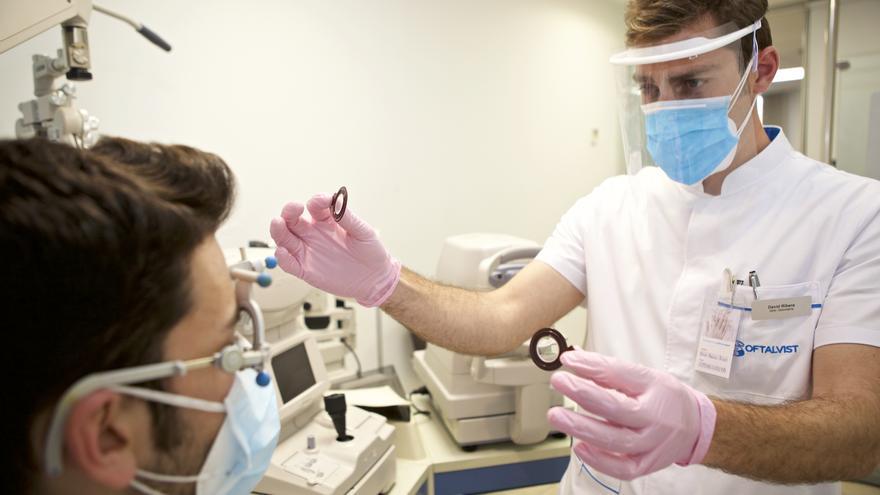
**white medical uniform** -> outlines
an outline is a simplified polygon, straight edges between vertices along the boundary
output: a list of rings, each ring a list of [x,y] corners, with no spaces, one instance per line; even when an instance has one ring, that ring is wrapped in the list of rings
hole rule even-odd
[[[668,372],[710,396],[761,404],[774,404],[811,397],[811,356],[814,348],[836,343],[880,344],[880,182],[849,174],[796,153],[779,128],[767,127],[771,145],[725,178],[720,196],[704,194],[701,187],[687,187],[669,180],[658,167],[645,168],[637,175],[610,178],[574,205],[563,217],[537,259],[550,265],[587,296],[588,320],[587,349]],[[718,296],[725,267],[747,282],[749,271],[756,270],[761,283],[758,298],[810,296],[814,304],[810,315],[776,320],[752,321],[749,315],[742,316],[729,380],[695,372],[694,365],[704,302]],[[840,494],[840,484],[786,486],[761,483],[701,466],[673,466],[627,483],[600,474],[573,455],[560,489],[563,494]],[[750,305],[755,296],[748,286],[736,291],[741,304]]]

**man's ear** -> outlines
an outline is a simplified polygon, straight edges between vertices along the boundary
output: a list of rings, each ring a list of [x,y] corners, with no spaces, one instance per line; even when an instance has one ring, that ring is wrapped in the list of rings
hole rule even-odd
[[[758,68],[758,74],[753,86],[753,94],[763,94],[769,89],[780,65],[780,59],[778,50],[774,46],[769,46],[759,51],[757,58]]]
[[[129,485],[134,477],[137,466],[135,451],[136,429],[143,418],[131,407],[123,407],[124,398],[120,394],[107,390],[99,390],[81,399],[72,407],[65,429],[66,463],[69,467],[79,470],[83,475],[97,483],[116,489],[123,489]]]

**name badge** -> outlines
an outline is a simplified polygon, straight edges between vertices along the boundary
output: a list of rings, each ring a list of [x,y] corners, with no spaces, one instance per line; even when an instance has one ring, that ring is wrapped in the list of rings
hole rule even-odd
[[[732,360],[735,350],[735,342],[738,331],[743,308],[739,308],[727,303],[735,299],[731,295],[722,300],[710,297],[705,303],[695,364],[696,371],[724,378],[729,378],[731,370]]]
[[[756,300],[752,303],[751,320],[769,320],[782,319],[810,315],[812,310],[812,298],[808,296],[801,297],[770,299],[760,299]]]

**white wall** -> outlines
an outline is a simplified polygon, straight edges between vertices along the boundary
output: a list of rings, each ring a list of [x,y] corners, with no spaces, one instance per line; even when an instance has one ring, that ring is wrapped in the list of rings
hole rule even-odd
[[[95,80],[79,86],[80,105],[102,119],[102,132],[139,139],[185,143],[218,153],[234,168],[241,186],[236,211],[218,236],[226,248],[254,239],[268,239],[267,224],[287,200],[305,200],[315,192],[349,186],[352,208],[379,229],[388,248],[410,268],[431,275],[444,237],[472,231],[495,231],[543,241],[566,209],[605,177],[622,171],[609,54],[623,44],[622,4],[609,0],[357,0],[171,1],[131,2],[104,0],[105,6],[133,16],[164,36],[175,48],[170,55],[156,49],[123,24],[94,13],[90,32]],[[54,29],[0,56],[0,136],[12,136],[19,102],[31,97],[30,54],[55,52],[61,33]],[[406,332],[386,320],[386,356],[399,364],[409,361]],[[359,347],[368,368],[374,364],[372,312],[359,314]]]
[[[778,125],[782,127],[787,137],[795,149],[802,150],[803,119],[801,111],[801,90],[798,83],[792,81],[785,91],[775,91],[764,96],[764,115],[763,124],[768,125]]]

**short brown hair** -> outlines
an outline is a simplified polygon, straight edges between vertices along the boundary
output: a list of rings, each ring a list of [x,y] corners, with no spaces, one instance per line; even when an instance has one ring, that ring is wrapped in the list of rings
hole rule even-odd
[[[215,230],[229,216],[235,197],[235,183],[232,171],[219,156],[184,145],[169,145],[139,142],[119,137],[103,137],[90,151],[106,157],[124,166],[147,182],[161,198],[176,204],[181,204],[191,209]]]
[[[32,443],[34,418],[51,410],[63,392],[78,379],[91,373],[162,361],[162,346],[169,330],[192,308],[190,260],[195,249],[211,234],[220,220],[211,210],[199,210],[195,201],[172,201],[156,192],[156,185],[104,155],[40,139],[0,141],[0,259],[0,308],[11,347],[7,393],[16,405],[7,409],[6,421],[0,427],[0,438],[6,439],[2,454],[10,468],[0,483],[0,493],[27,493],[39,469]],[[193,180],[188,185],[208,196],[223,198],[224,185],[208,194],[214,185]],[[155,440],[159,449],[167,450],[173,441],[160,434]],[[220,210],[227,213],[231,197],[219,201],[226,206]],[[162,421],[154,412],[154,427]]]
[[[773,44],[769,23],[765,17],[768,7],[768,0],[629,0],[625,11],[626,35],[627,46],[639,46],[656,43],[676,34],[688,25],[707,15],[711,16],[718,26],[733,22],[737,28],[743,28],[761,19],[762,25],[756,34],[759,51]],[[752,56],[752,36],[747,36],[741,40],[743,63],[747,62]]]

